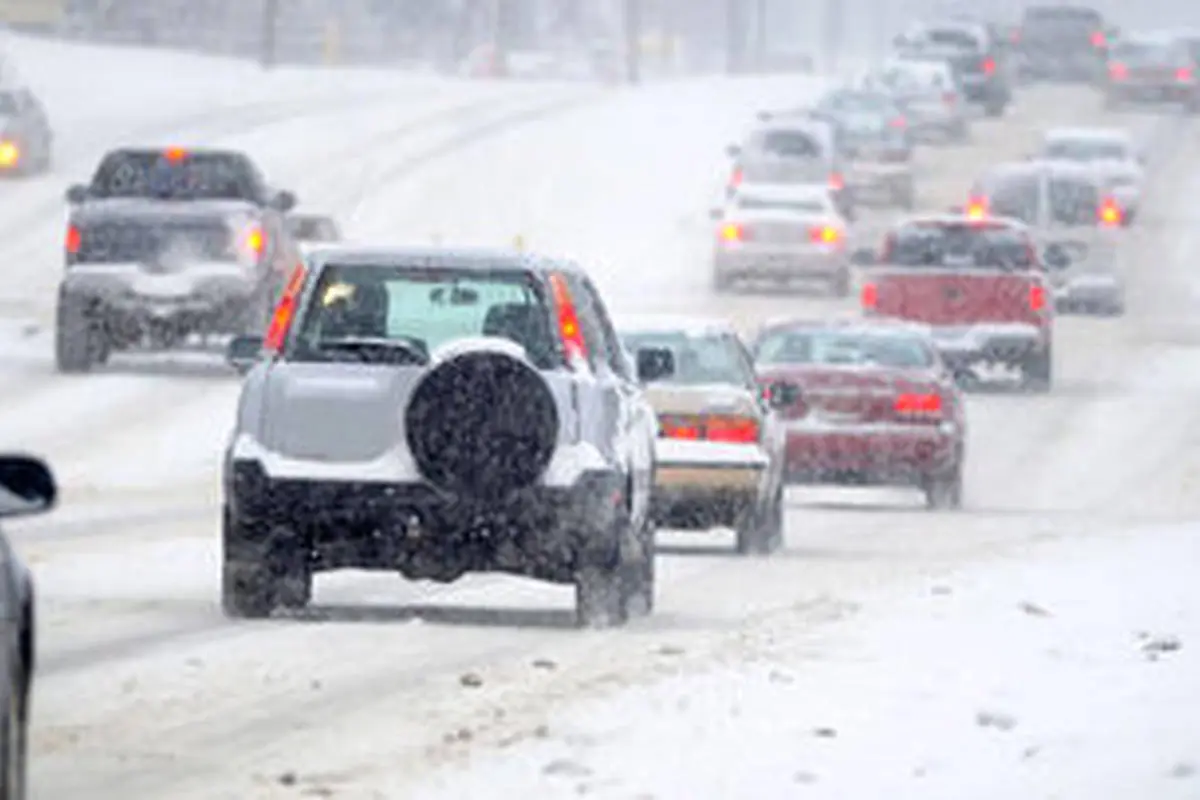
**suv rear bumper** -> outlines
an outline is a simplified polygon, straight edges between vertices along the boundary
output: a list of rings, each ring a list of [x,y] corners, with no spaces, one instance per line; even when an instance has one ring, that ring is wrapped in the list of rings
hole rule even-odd
[[[618,522],[624,503],[624,477],[612,472],[586,472],[571,487],[530,487],[498,502],[484,503],[442,492],[422,482],[402,483],[271,478],[256,460],[234,461],[227,476],[226,505],[242,530],[255,532],[252,538],[235,544],[254,559],[270,541],[277,547],[281,529],[297,551],[307,551],[314,571],[354,568],[397,571],[411,579],[452,580],[469,572],[504,572],[560,583],[571,582],[578,566],[615,563],[619,553]]]

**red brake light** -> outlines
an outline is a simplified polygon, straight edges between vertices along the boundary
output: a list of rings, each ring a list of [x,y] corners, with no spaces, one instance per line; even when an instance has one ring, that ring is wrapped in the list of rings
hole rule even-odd
[[[1098,213],[1099,220],[1102,225],[1113,227],[1120,226],[1123,220],[1123,215],[1122,210],[1115,200],[1109,198],[1104,201],[1100,207]]]
[[[875,283],[867,283],[862,286],[860,295],[861,305],[864,310],[872,310],[876,308],[878,304],[878,289]]]
[[[717,442],[747,444],[759,441],[760,427],[757,419],[742,417],[710,417],[705,420],[704,433],[707,440]]]
[[[907,125],[906,117],[900,116],[890,120],[889,124],[892,128],[897,129],[905,129]]]
[[[1046,292],[1045,287],[1039,284],[1035,284],[1030,287],[1029,294],[1029,302],[1031,310],[1038,312],[1043,311],[1046,307]]]
[[[301,264],[295,267],[282,293],[274,311],[264,339],[263,348],[269,352],[278,353],[282,350],[297,310],[297,307],[306,276],[306,268]]]
[[[16,166],[20,159],[20,149],[16,143],[6,140],[0,142],[0,167],[11,167]]]
[[[995,60],[988,58],[982,63],[982,68],[985,74],[990,75],[994,73],[996,68]]]
[[[1193,79],[1193,70],[1187,67],[1180,67],[1176,73],[1176,79],[1180,82],[1191,82]]]
[[[1103,31],[1094,31],[1091,37],[1091,42],[1094,47],[1099,48],[1104,48],[1107,44],[1107,39]]]
[[[559,335],[568,361],[585,360],[587,356],[587,347],[582,332],[574,302],[565,280],[561,275],[555,274],[549,278],[558,314]]]
[[[934,393],[928,394],[906,393],[899,395],[896,399],[894,406],[895,413],[908,415],[927,414],[941,414],[943,406],[941,395]]]
[[[66,232],[65,239],[65,248],[68,253],[72,254],[76,254],[80,251],[82,243],[82,237],[80,229],[74,225],[69,225]]]
[[[703,438],[703,430],[699,420],[689,417],[662,417],[659,423],[659,438],[690,440],[699,440]]]
[[[966,216],[972,220],[982,220],[987,214],[987,204],[985,200],[977,198],[970,200],[966,209]]]
[[[162,157],[169,162],[174,163],[178,163],[186,159],[187,155],[187,151],[183,148],[179,147],[172,147],[165,150]]]
[[[1123,80],[1127,77],[1128,73],[1127,67],[1121,63],[1114,63],[1109,66],[1109,73],[1111,78],[1117,80]]]
[[[820,244],[836,244],[841,238],[841,231],[835,227],[829,226],[821,226],[810,229],[810,237],[813,243]]]
[[[744,179],[744,174],[742,169],[739,168],[734,170],[731,174],[729,182],[729,187],[736,188],[742,184]]]
[[[833,173],[830,177],[830,186],[833,191],[841,191],[845,185],[843,176],[838,173]]]
[[[243,241],[245,249],[256,258],[261,258],[265,251],[266,247],[266,238],[265,233],[261,227],[254,226],[246,231]]]

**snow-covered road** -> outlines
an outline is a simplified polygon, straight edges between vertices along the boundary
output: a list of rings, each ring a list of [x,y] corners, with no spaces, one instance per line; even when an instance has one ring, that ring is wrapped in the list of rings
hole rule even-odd
[[[238,73],[187,103],[173,95],[153,117],[103,116],[104,105],[84,96],[62,133],[63,161],[53,177],[0,187],[6,267],[0,351],[0,441],[48,454],[67,487],[62,513],[12,529],[39,582],[41,656],[33,747],[37,798],[405,797],[436,776],[453,797],[567,796],[582,779],[541,774],[546,762],[580,760],[573,747],[599,748],[582,761],[600,778],[627,779],[611,796],[730,797],[666,779],[692,762],[720,763],[689,728],[740,729],[724,698],[744,682],[747,714],[787,713],[800,686],[840,700],[847,716],[796,726],[844,726],[880,703],[879,663],[858,698],[819,659],[865,669],[860,645],[884,661],[897,641],[860,630],[888,630],[890,597],[901,620],[927,615],[931,586],[966,587],[990,581],[992,566],[1036,556],[1042,539],[1104,540],[1199,517],[1200,358],[1192,312],[1200,244],[1189,200],[1200,191],[1196,136],[1185,121],[1126,114],[1118,120],[1157,144],[1149,203],[1123,254],[1131,283],[1131,312],[1120,320],[1059,319],[1056,344],[1058,382],[1051,396],[972,396],[966,511],[931,515],[904,493],[804,491],[789,496],[786,551],[770,561],[731,558],[723,536],[664,536],[658,614],[623,631],[580,632],[570,628],[569,592],[503,577],[476,578],[443,588],[408,584],[387,575],[322,577],[313,611],[300,620],[229,624],[216,609],[216,468],[237,385],[209,360],[121,362],[99,374],[67,380],[52,374],[46,326],[57,271],[62,191],[115,136],[244,146],[307,205],[339,214],[357,239],[507,242],[520,233],[530,245],[586,258],[618,312],[669,308],[734,316],[742,326],[780,312],[851,313],[837,301],[711,296],[705,266],[705,216],[725,145],[763,105],[801,102],[816,86],[806,79],[705,80],[606,92],[566,86],[490,86],[368,75],[355,102],[334,100],[341,86],[271,88],[269,79]],[[972,145],[923,155],[921,202],[934,209],[959,201],[978,168],[1028,151],[1042,127],[1105,121],[1095,97],[1074,88],[1026,90],[1009,118],[979,123]],[[730,787],[789,797],[801,771],[822,780],[853,757],[796,745],[797,763],[754,783],[777,741],[730,756]],[[587,701],[619,709],[674,700],[691,685],[713,696],[668,731],[651,727],[656,715],[629,712],[626,729],[601,716],[590,729]],[[753,688],[770,672],[741,672],[740,661],[771,652],[772,639],[786,643],[784,671],[796,680],[774,695]],[[897,672],[900,714],[928,687],[916,668]],[[933,770],[941,739],[896,756],[902,768]],[[49,111],[58,118],[73,109],[68,87],[60,81]],[[470,753],[483,760],[481,784],[459,768]],[[27,74],[37,84],[37,47],[26,45]],[[947,714],[970,694],[946,692]],[[1002,601],[1053,603],[1050,594]],[[727,673],[689,677],[730,661]],[[862,736],[888,735],[890,718]],[[670,762],[662,737],[681,747]],[[1017,702],[994,710],[1021,717]],[[746,722],[746,743],[763,728]],[[144,91],[171,93],[153,80]]]

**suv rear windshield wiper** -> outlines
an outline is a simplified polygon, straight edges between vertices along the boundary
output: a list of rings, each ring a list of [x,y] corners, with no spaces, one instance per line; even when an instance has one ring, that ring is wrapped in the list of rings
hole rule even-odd
[[[426,365],[431,360],[425,344],[417,340],[405,337],[339,337],[318,340],[308,347],[310,355],[327,356],[332,360],[374,364]]]

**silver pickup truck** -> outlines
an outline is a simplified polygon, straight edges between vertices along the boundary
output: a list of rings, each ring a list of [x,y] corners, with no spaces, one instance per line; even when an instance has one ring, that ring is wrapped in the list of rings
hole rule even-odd
[[[653,528],[649,517],[657,420],[639,385],[674,373],[671,351],[641,350],[634,365],[613,329],[602,299],[582,269],[569,263],[515,252],[432,249],[366,249],[332,245],[309,252],[288,283],[264,339],[242,337],[231,342],[228,360],[246,373],[224,469],[223,606],[232,617],[263,617],[277,608],[301,608],[309,602],[314,573],[342,569],[390,570],[413,579],[453,582],[466,573],[502,572],[575,585],[577,618],[582,625],[616,624],[650,610],[653,600]]]

